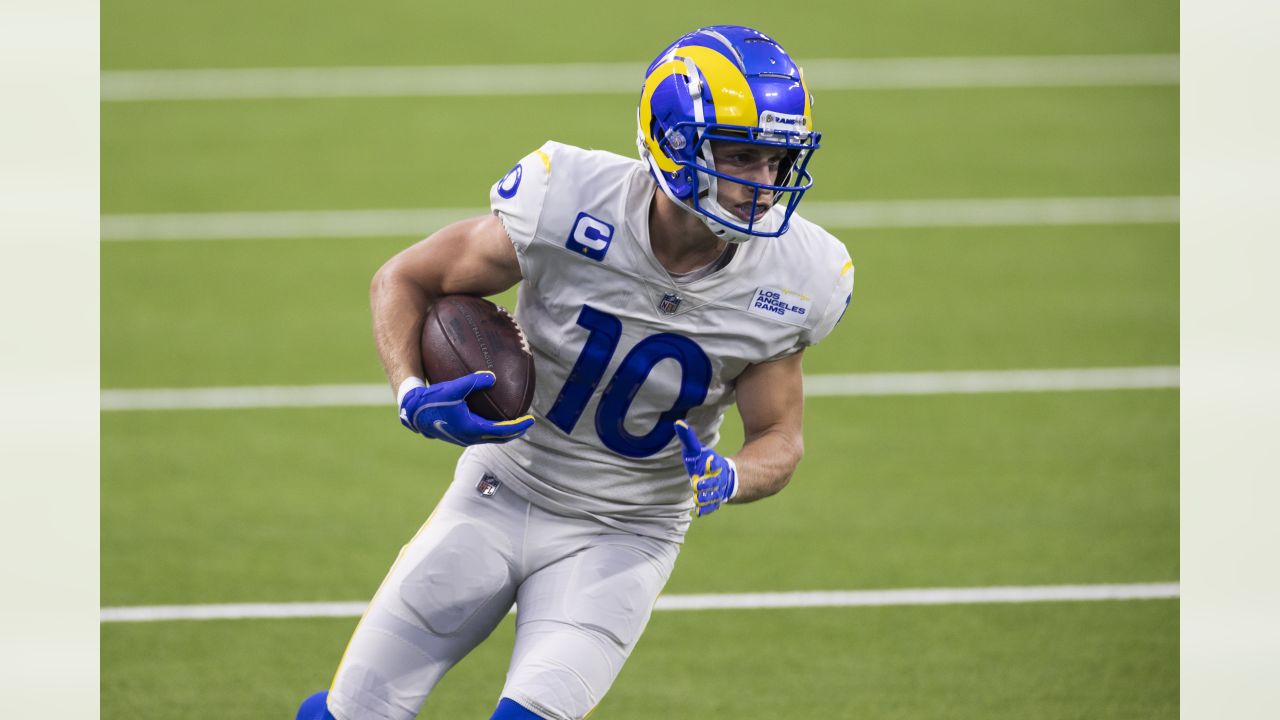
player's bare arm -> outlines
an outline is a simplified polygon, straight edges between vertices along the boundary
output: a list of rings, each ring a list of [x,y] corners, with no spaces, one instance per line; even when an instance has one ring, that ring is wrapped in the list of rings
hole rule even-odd
[[[736,503],[751,502],[777,493],[787,485],[803,454],[802,422],[803,418],[802,351],[776,361],[752,365],[740,375],[737,384],[738,407],[744,427],[744,444],[740,452],[733,456],[737,469],[738,489],[731,502]]]
[[[694,498],[693,516],[701,517],[716,511],[721,505],[730,502],[748,502],[773,495],[786,486],[803,453],[802,429],[803,389],[801,366],[802,351],[780,360],[759,363],[751,366],[739,376],[737,383],[738,405],[744,424],[745,438],[744,447],[736,456],[727,457],[704,445],[690,426],[682,420],[675,422],[675,432],[681,445],[683,462],[688,473]]]
[[[706,517],[726,502],[750,502],[785,488],[801,457],[802,355],[770,360],[821,341],[834,327],[852,292],[851,264],[840,241],[794,211],[814,181],[807,164],[821,144],[801,70],[776,41],[755,29],[722,24],[689,32],[662,50],[646,69],[636,116],[637,160],[552,140],[522,157],[488,192],[494,217],[476,218],[446,228],[391,259],[375,276],[371,292],[377,346],[396,394],[401,424],[420,436],[464,446],[453,479],[428,524],[406,546],[354,633],[330,687],[305,701],[298,720],[413,719],[441,677],[493,631],[520,598],[517,648],[492,720],[581,720],[600,703],[642,632],[694,517]],[[470,411],[467,395],[494,387],[494,373],[482,370],[425,385],[422,328],[447,294],[488,295],[509,288],[524,277],[516,309],[523,347],[537,359],[531,415],[495,422]],[[734,458],[715,452],[715,430],[736,398],[747,440]],[[435,373],[436,347],[428,338],[426,364]]]
[[[448,294],[491,295],[509,289],[522,279],[515,251],[499,219],[491,214],[452,223],[392,257],[374,275],[369,292],[376,346],[392,387],[397,388],[406,378],[423,376],[419,341],[427,312],[435,298]]]

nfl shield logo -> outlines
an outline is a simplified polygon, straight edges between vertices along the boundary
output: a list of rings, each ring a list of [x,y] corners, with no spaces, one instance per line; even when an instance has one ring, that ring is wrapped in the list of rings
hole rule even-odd
[[[659,309],[665,314],[674,314],[682,301],[682,297],[675,293],[665,293],[659,304]]]
[[[501,484],[493,474],[485,472],[476,487],[477,491],[483,496],[488,497],[492,497],[497,491]]]

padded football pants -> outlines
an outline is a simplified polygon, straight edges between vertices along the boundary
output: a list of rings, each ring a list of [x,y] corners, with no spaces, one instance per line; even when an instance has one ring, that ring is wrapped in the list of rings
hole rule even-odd
[[[500,483],[490,495],[480,489],[486,468],[465,455],[447,492],[418,534],[403,548],[357,628],[340,663],[329,697],[329,707],[339,720],[412,720],[439,679],[489,634],[516,603],[516,641],[502,694],[552,720],[579,720],[603,698],[647,624],[658,595],[670,576],[679,547],[676,543],[621,532],[590,520],[562,516],[539,509]]]

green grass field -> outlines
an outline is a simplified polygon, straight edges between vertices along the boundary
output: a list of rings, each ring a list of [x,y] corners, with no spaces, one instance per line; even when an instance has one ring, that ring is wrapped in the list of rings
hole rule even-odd
[[[1170,582],[1179,576],[1178,391],[1162,390],[811,398],[806,402],[806,458],[783,494],[694,524],[668,594]],[[1176,718],[1178,711],[1178,600],[660,612],[594,720],[669,718]],[[390,399],[386,408],[104,412],[102,416],[102,606],[366,600],[451,479],[455,447],[416,440],[397,425]],[[638,67],[678,34],[711,21],[757,24],[804,58],[1177,53],[1178,5],[1167,0],[1132,2],[811,2],[798,13],[759,1],[637,14],[605,34],[593,4],[481,6],[426,3],[169,3],[123,0],[103,5],[103,70],[637,61]],[[634,97],[619,95],[106,103],[102,104],[102,213],[107,214],[484,206],[489,184],[546,138],[633,154]],[[1178,364],[1178,228],[1175,224],[831,229],[847,244],[859,270],[853,303],[837,333],[805,356],[806,373],[1164,366]],[[105,389],[382,382],[368,321],[367,281],[381,262],[417,237],[111,242],[102,244],[102,382]],[[814,107],[825,145],[814,161],[814,200],[1172,196],[1179,193],[1177,86],[825,91]],[[327,685],[356,618],[102,624],[102,718],[289,719],[302,697]],[[442,682],[422,717],[485,718],[498,698],[513,635],[510,621]],[[439,116],[469,118],[464,138],[435,133]],[[736,449],[742,434],[731,417],[722,447]]]

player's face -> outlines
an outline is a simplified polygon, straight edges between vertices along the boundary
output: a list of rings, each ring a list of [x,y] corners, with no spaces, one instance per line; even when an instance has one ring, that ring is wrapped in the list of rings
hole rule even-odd
[[[752,182],[766,184],[776,184],[779,170],[786,157],[786,150],[779,148],[763,147],[744,143],[712,142],[712,152],[717,170],[733,177]],[[757,201],[755,217],[751,216],[754,188],[742,184],[722,181],[718,185],[718,203],[745,222],[759,221],[772,205],[775,199],[772,191],[761,189]]]

